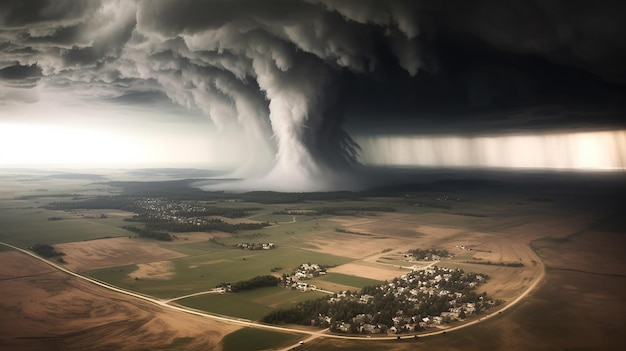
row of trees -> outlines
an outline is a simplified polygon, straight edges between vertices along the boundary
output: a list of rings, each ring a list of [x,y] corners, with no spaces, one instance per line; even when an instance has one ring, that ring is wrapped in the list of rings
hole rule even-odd
[[[122,228],[129,231],[136,233],[139,237],[158,240],[163,241],[173,241],[173,237],[169,233],[165,232],[154,231],[150,229],[146,228],[139,228],[135,226],[123,226]]]
[[[369,214],[373,212],[395,212],[395,208],[384,206],[337,206],[333,207],[322,207],[308,210],[290,210],[286,209],[278,211],[274,211],[273,214],[280,215],[306,215],[310,216],[331,215],[339,216],[344,215],[348,215]]]
[[[202,231],[220,231],[229,233],[233,233],[242,230],[258,230],[270,225],[266,222],[230,223],[228,223],[219,218],[201,219],[195,222],[193,221],[180,222],[172,220],[161,218],[141,216],[136,216],[124,220],[128,222],[144,222],[146,230],[153,231],[189,232]]]
[[[53,202],[43,207],[54,210],[66,210],[64,211],[79,209],[113,209],[128,210],[132,207],[131,204],[133,199],[121,196],[100,196],[90,199],[85,199],[81,201],[61,202]]]
[[[312,320],[316,320],[316,316],[322,315],[323,316],[329,314],[330,306],[326,297],[304,301],[291,308],[274,310],[262,318],[262,322],[273,324],[277,324],[286,323],[291,324],[310,325]]]
[[[500,262],[484,261],[480,260],[482,261],[465,261],[465,263],[475,264],[488,265],[500,266],[509,267],[515,267],[517,268],[522,267],[525,265],[521,262]]]
[[[257,288],[278,286],[280,282],[280,278],[270,275],[263,276],[257,276],[253,278],[246,280],[239,281],[234,283],[223,283],[218,285],[217,287],[226,289],[226,291],[231,292],[236,292],[248,290],[252,290]]]
[[[30,250],[43,257],[48,259],[52,258],[56,258],[59,263],[65,263],[63,258],[66,254],[62,252],[58,251],[51,245],[47,244],[42,244],[38,243],[28,248]]]

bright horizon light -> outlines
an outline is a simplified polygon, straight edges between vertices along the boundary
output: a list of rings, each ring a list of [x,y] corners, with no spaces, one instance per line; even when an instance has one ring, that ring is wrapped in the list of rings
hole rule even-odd
[[[97,129],[92,125],[0,122],[0,167],[62,166],[82,168],[129,167],[204,167],[232,168],[236,163],[228,165],[224,163],[226,150],[233,154],[228,157],[234,162],[245,161],[245,149],[235,150],[234,144],[228,145],[225,141],[233,138],[221,138],[197,127],[191,132],[186,128],[172,126],[168,129],[160,127],[141,132],[131,128],[100,125]],[[355,138],[362,148],[360,161],[366,165],[424,167],[519,168],[587,171],[592,170],[613,171],[626,169],[626,130],[522,135],[474,136],[405,136],[401,135],[363,136]]]
[[[177,164],[183,165],[205,163],[209,154],[209,144],[206,137],[191,136],[183,137],[161,133],[151,137],[131,131],[124,132],[114,129],[73,126],[64,126],[36,124],[0,123],[0,166],[55,166],[100,167],[123,166],[153,166]]]
[[[377,136],[356,138],[362,148],[361,163],[380,166],[415,166],[493,168],[521,168],[563,170],[624,170],[626,166],[626,130],[606,131],[519,135],[479,136],[475,137],[455,136]]]

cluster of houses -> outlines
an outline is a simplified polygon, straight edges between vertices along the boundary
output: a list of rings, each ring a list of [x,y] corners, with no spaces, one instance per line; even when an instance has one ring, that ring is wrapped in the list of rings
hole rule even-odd
[[[171,200],[164,198],[156,198],[144,197],[134,201],[128,210],[139,213],[132,218],[135,220],[148,220],[155,219],[160,222],[172,223],[183,226],[188,229],[205,226],[222,220],[215,217],[241,217],[246,215],[249,209],[241,208],[224,208],[216,207],[214,201],[194,201],[190,200],[180,201]]]
[[[276,248],[276,245],[273,243],[239,243],[234,246],[236,247],[245,250],[270,250]]]
[[[150,198],[146,197],[135,201],[134,206],[138,207],[149,218],[155,218],[171,222],[200,226],[206,223],[206,219],[199,217],[186,215],[184,214],[199,213],[206,210],[206,208],[203,203],[195,201],[174,201],[162,198]]]
[[[321,267],[318,264],[304,263],[298,267],[298,269],[289,275],[284,275],[282,281],[285,287],[302,291],[316,290],[316,286],[303,281],[303,280],[307,280],[317,276],[326,274],[326,269]]]
[[[338,293],[327,301],[332,304],[339,304],[343,301],[356,302],[363,305],[362,312],[346,320],[335,320],[331,315],[319,315],[317,322],[330,326],[331,330],[347,333],[363,333],[367,334],[390,333],[406,333],[433,327],[437,327],[455,320],[462,320],[482,309],[486,309],[496,305],[496,301],[487,299],[486,294],[467,294],[487,278],[483,275],[471,273],[467,274],[458,269],[454,270],[446,268],[433,267],[425,270],[415,271],[397,278],[390,282],[376,287],[373,293],[370,289],[370,294],[361,294],[346,292]],[[405,306],[389,312],[389,320],[382,320],[379,316],[384,305],[381,301],[392,295],[395,302],[394,306]],[[419,309],[422,305],[442,300],[446,303],[435,312],[431,309]]]
[[[162,198],[152,198],[147,197],[136,200],[134,205],[148,212],[160,215],[160,217],[166,217],[170,216],[174,217],[178,213],[186,213],[200,212],[206,209],[204,205],[201,203],[193,201],[174,201]]]
[[[409,261],[417,260],[430,261],[438,261],[444,258],[450,258],[454,256],[446,250],[434,249],[415,249],[407,251],[404,255],[404,258]]]

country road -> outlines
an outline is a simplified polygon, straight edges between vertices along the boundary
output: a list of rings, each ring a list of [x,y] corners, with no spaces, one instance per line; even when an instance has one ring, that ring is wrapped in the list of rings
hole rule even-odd
[[[350,335],[329,334],[327,329],[319,331],[305,330],[266,324],[238,318],[210,314],[197,310],[177,305],[171,305],[170,302],[183,298],[212,292],[203,292],[189,295],[167,300],[162,300],[114,286],[102,281],[89,277],[80,274],[67,269],[58,264],[45,259],[29,251],[4,242],[0,242],[3,245],[39,260],[47,264],[60,271],[77,278],[109,290],[149,302],[162,307],[206,318],[241,326],[291,333],[308,334],[309,336],[301,341],[306,343],[320,337],[328,338],[358,340],[363,341],[375,341],[405,339],[411,339],[415,337],[413,334],[409,335],[391,336],[369,337]],[[482,322],[497,315],[506,310],[514,306],[531,293],[545,276],[545,267],[543,263],[536,254],[531,250],[537,264],[540,265],[541,271],[530,286],[519,296],[514,300],[500,309],[475,320],[453,327],[427,333],[419,334],[420,338],[442,334],[468,327]],[[300,343],[280,349],[286,351],[300,346]]]
[[[209,314],[193,309],[168,304],[166,300],[161,300],[145,295],[123,289],[109,284],[96,279],[85,276],[69,270],[53,262],[47,260],[27,250],[2,242],[0,242],[2,245],[6,246],[37,259],[51,266],[56,269],[72,276],[86,281],[99,286],[119,293],[146,301],[162,307],[224,322],[242,326],[259,328],[292,333],[294,332],[301,333],[303,331],[295,329],[264,324],[232,317],[227,317]]]
[[[171,302],[188,298],[198,296],[209,294],[221,294],[225,292],[223,289],[219,289],[215,289],[209,290],[186,295],[173,298],[163,301],[162,302],[167,304]]]

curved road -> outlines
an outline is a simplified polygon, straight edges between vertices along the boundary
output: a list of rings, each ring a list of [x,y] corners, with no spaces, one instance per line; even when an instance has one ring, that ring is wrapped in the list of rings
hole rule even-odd
[[[75,277],[107,289],[152,303],[162,307],[227,323],[243,326],[291,333],[306,334],[310,336],[302,341],[307,342],[319,337],[368,341],[395,340],[399,338],[404,339],[413,339],[414,335],[389,336],[377,337],[368,337],[348,335],[328,334],[328,329],[317,331],[309,331],[298,329],[265,324],[233,317],[221,316],[202,312],[194,309],[168,304],[168,303],[177,299],[161,300],[145,295],[120,288],[90,277],[85,276],[69,270],[53,262],[47,260],[29,251],[1,241],[0,244],[11,248],[41,261],[60,271]],[[539,276],[535,278],[534,282],[519,296],[515,300],[499,309],[476,320],[453,327],[427,333],[419,334],[419,338],[447,333],[474,325],[495,316],[517,304],[529,294],[539,283],[545,277],[545,267],[543,263],[532,249],[530,250],[541,270]],[[301,344],[296,344],[280,350],[291,350]]]

